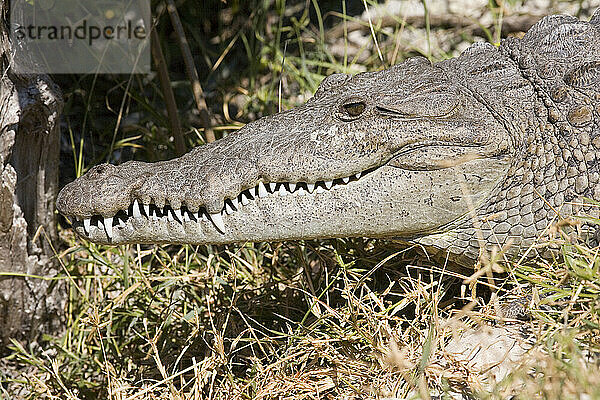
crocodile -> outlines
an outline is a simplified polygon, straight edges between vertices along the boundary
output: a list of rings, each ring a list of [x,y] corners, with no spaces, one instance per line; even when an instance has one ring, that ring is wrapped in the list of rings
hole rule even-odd
[[[129,161],[120,165],[100,164],[63,188],[56,201],[59,212],[68,217],[79,236],[102,244],[151,243],[211,244],[344,237],[396,238],[466,260],[475,260],[483,249],[497,246],[519,253],[531,248],[562,217],[583,214],[597,216],[599,211],[589,199],[600,199],[600,9],[587,21],[564,15],[546,16],[520,37],[508,37],[497,45],[476,42],[458,57],[434,63],[423,57],[410,58],[386,70],[349,75],[337,73],[324,78],[313,97],[296,108],[262,118],[219,140],[193,149],[179,158],[153,163]]]

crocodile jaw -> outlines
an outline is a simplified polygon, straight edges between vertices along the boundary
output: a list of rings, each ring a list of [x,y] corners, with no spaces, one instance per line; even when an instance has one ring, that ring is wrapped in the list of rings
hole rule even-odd
[[[385,71],[355,75],[331,75],[322,82],[314,97],[302,106],[252,122],[239,131],[213,143],[198,147],[180,158],[153,164],[130,162],[118,166],[100,165],[63,188],[57,199],[57,207],[63,215],[75,216],[74,227],[82,236],[99,243],[221,243],[360,236],[376,237],[425,235],[455,224],[490,197],[508,169],[508,160],[514,162],[511,136],[503,125],[482,102],[441,68],[432,65],[425,59],[416,57]],[[264,185],[290,185],[307,189],[302,197],[298,190],[265,197]],[[255,190],[252,200],[241,206],[227,202],[240,201],[241,194]],[[365,174],[358,179],[347,180],[359,173]],[[315,184],[323,185],[321,189],[309,190]]]
[[[500,159],[476,159],[454,167],[431,171],[411,171],[385,165],[374,170],[358,179],[309,193],[297,190],[284,196],[277,192],[263,197],[255,196],[244,205],[238,204],[237,209],[219,214],[222,221],[214,214],[203,219],[198,213],[194,215],[179,214],[179,210],[162,217],[146,216],[143,211],[134,215],[132,208],[119,220],[112,219],[85,226],[83,220],[74,220],[73,225],[79,235],[95,242],[107,244],[150,243],[220,244],[251,241],[271,241],[301,239],[363,236],[370,237],[405,237],[420,236],[435,232],[462,219],[469,211],[487,199],[505,175],[508,168],[508,161]],[[108,229],[104,224],[113,225]]]

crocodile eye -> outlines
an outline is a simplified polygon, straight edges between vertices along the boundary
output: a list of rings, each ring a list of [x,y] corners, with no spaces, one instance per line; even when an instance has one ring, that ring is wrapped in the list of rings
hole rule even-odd
[[[96,179],[101,178],[107,174],[111,172],[114,167],[114,166],[104,163],[106,164],[100,164],[91,168],[85,175],[89,179]]]
[[[361,115],[365,111],[366,107],[365,102],[361,101],[352,101],[345,103],[341,106],[342,115],[343,113],[346,118],[350,118],[352,119],[357,117]]]

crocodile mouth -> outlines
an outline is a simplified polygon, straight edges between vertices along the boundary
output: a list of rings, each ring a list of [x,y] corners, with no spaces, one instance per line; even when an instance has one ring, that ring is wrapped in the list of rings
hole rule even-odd
[[[227,228],[223,218],[227,215],[233,215],[260,199],[272,197],[301,196],[307,196],[316,195],[334,190],[360,180],[382,166],[378,166],[341,178],[330,180],[320,180],[314,183],[300,182],[259,182],[256,186],[243,190],[235,198],[228,198],[224,200],[222,210],[218,213],[209,213],[206,208],[202,206],[196,211],[192,211],[185,204],[178,208],[174,208],[168,203],[161,207],[151,201],[146,204],[139,199],[134,199],[127,209],[120,210],[111,217],[105,217],[99,214],[88,217],[67,216],[67,218],[77,232],[84,237],[102,241],[104,234],[106,243],[112,243],[117,230],[125,228],[128,222],[132,220],[145,221],[145,223],[172,223],[184,226],[189,223],[202,224],[205,229],[210,226],[221,234],[226,234]]]
[[[484,152],[471,152],[471,157],[454,157],[452,164],[434,163],[434,157],[430,157],[431,169],[424,169],[417,163],[411,162],[410,152],[399,152],[383,163],[344,177],[313,182],[265,182],[261,180],[256,184],[222,200],[219,211],[215,212],[206,205],[193,207],[184,201],[172,202],[167,198],[160,202],[141,193],[132,195],[121,207],[125,207],[107,216],[96,212],[89,216],[64,213],[77,233],[84,238],[103,244],[150,243],[221,244],[248,241],[268,241],[359,236],[380,237],[427,234],[467,214],[469,204],[480,204],[503,177],[510,160],[492,157]],[[432,154],[446,157],[447,153],[436,150],[443,145],[439,143]]]

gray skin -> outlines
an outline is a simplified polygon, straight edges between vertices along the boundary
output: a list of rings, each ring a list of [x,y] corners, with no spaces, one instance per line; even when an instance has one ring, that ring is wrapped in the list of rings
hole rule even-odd
[[[355,75],[336,74],[325,78],[312,99],[297,108],[260,119],[216,142],[196,148],[180,158],[154,163],[130,161],[118,166],[100,164],[61,190],[57,202],[58,211],[70,218],[78,235],[98,243],[165,243],[218,244],[237,242],[362,236],[400,238],[449,253],[457,259],[476,260],[481,248],[511,244],[514,252],[531,246],[557,218],[584,212],[597,216],[596,208],[577,205],[587,198],[600,199],[599,171],[600,145],[600,10],[587,23],[568,16],[548,16],[531,28],[522,39],[508,38],[498,47],[480,43],[471,46],[460,57],[431,65],[425,58],[412,58],[387,70]]]

